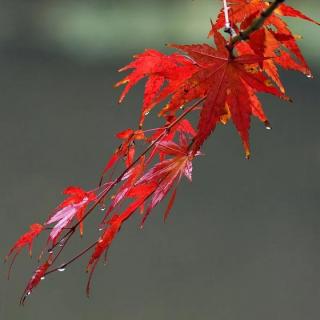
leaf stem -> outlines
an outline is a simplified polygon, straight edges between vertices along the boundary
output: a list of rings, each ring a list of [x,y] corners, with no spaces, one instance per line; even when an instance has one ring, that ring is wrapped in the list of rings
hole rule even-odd
[[[232,27],[230,22],[229,13],[229,8],[227,2],[227,0],[223,0],[224,11],[225,21],[225,27],[224,31],[230,35],[232,37],[236,35],[236,33]]]

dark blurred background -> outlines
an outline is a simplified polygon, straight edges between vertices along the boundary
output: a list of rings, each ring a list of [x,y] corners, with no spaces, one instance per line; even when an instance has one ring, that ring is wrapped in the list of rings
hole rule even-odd
[[[76,319],[155,320],[159,319],[278,320],[317,320],[320,315],[320,200],[319,185],[320,171],[319,45],[320,27],[288,18],[289,25],[304,38],[301,46],[314,72],[315,79],[311,80],[297,73],[284,72],[284,82],[295,103],[290,105],[270,97],[262,97],[274,130],[269,132],[256,120],[252,126],[252,159],[245,162],[240,141],[232,125],[220,126],[205,148],[206,156],[195,161],[193,185],[182,183],[173,212],[165,226],[162,222],[163,207],[155,210],[142,232],[138,228],[138,217],[127,223],[111,248],[109,267],[99,266],[95,274],[91,299],[87,299],[84,292],[86,277],[84,272],[87,257],[61,273],[50,276],[35,291],[24,308],[18,306],[19,296],[36,265],[36,259],[30,260],[25,252],[17,259],[11,282],[5,280],[7,266],[3,266],[0,284],[0,319],[10,319]],[[133,54],[149,47],[162,49],[167,42],[185,43],[206,41],[210,18],[215,18],[220,0],[135,0],[92,0],[88,1],[74,0],[2,0],[0,4],[0,181],[1,203],[0,256],[4,256],[17,237],[25,231],[30,223],[43,220],[61,199],[61,192],[65,186],[74,184],[89,188],[95,186],[99,172],[118,142],[114,137],[115,132],[136,125],[141,101],[142,86],[131,93],[124,105],[118,107],[116,102],[120,92],[111,86],[122,77],[115,71],[128,62]],[[317,0],[288,2],[320,21],[320,6]],[[97,238],[96,227],[88,223],[84,239],[75,241],[69,254],[84,246],[91,239]],[[39,243],[35,248],[35,257],[41,248]]]

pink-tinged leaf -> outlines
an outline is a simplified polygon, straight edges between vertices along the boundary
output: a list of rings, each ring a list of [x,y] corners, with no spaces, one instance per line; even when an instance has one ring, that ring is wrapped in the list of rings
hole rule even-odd
[[[142,219],[141,228],[154,207],[155,208],[165,197],[176,182],[178,183],[183,175],[185,175],[191,181],[192,165],[191,161],[192,157],[189,155],[188,146],[183,147],[176,144],[172,142],[167,142],[165,146],[163,147],[163,151],[168,153],[170,155],[174,155],[173,158],[167,159],[160,162],[154,166],[138,180],[137,184],[152,183],[150,182],[156,183],[156,187],[153,192],[151,201],[147,208],[145,213]]]
[[[157,143],[157,151],[166,154],[164,155],[177,156],[184,156],[186,153],[184,148],[172,141],[165,141]]]
[[[82,189],[78,187],[68,187],[63,193],[69,195],[69,197],[61,203],[55,211],[53,215],[46,221],[46,225],[55,224],[50,233],[49,238],[55,245],[57,239],[63,231],[70,223],[74,217],[77,217],[80,222],[80,233],[82,234],[83,230],[82,221],[83,214],[90,202],[94,202],[96,199],[96,195],[92,192],[87,192]]]
[[[184,168],[183,173],[190,182],[192,182],[192,171],[193,169],[192,162],[188,160],[188,162],[187,160]]]

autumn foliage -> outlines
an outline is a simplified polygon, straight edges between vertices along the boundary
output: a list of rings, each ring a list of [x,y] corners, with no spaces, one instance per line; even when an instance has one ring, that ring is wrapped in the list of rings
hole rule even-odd
[[[224,5],[216,21],[211,23],[207,44],[168,44],[172,48],[178,51],[167,55],[152,49],[147,50],[135,56],[133,61],[119,71],[128,73],[116,86],[124,88],[119,100],[120,104],[124,100],[130,90],[141,80],[146,80],[140,118],[136,129],[126,129],[116,135],[121,144],[113,153],[103,169],[100,180],[94,189],[86,191],[79,187],[69,187],[64,190],[65,198],[44,223],[31,225],[29,231],[18,239],[5,259],[12,257],[10,270],[16,257],[24,247],[28,247],[31,255],[32,243],[40,233],[48,232],[45,248],[40,257],[43,261],[29,281],[21,299],[21,304],[40,282],[42,278],[64,268],[80,258],[87,252],[91,252],[87,267],[88,277],[87,294],[89,295],[92,276],[98,263],[106,254],[125,222],[134,214],[141,214],[141,228],[154,208],[168,197],[167,208],[164,213],[164,221],[168,218],[176,198],[178,185],[184,176],[191,182],[193,160],[200,155],[204,144],[212,134],[217,126],[232,121],[238,132],[242,142],[246,158],[250,158],[250,141],[249,136],[251,117],[257,117],[267,129],[272,128],[258,97],[258,93],[268,93],[286,101],[290,102],[279,75],[279,68],[296,70],[311,78],[311,72],[297,44],[298,37],[291,32],[283,17],[295,17],[320,25],[296,9],[284,4],[284,0],[277,0],[270,2],[259,0],[223,0]],[[56,261],[77,230],[83,235],[85,219],[94,214],[101,215],[99,228],[101,232],[96,241],[61,266],[57,265]],[[145,130],[146,115],[155,112],[159,115],[161,123],[158,128]],[[190,117],[198,122],[195,127],[191,124]],[[98,207],[103,210],[93,211]]]

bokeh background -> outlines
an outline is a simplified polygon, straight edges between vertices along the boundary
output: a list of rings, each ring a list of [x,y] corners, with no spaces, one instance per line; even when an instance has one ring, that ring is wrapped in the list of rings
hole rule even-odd
[[[288,18],[291,27],[304,37],[301,46],[314,72],[314,81],[294,72],[284,72],[284,82],[295,103],[290,105],[270,97],[263,97],[266,109],[274,129],[270,133],[256,120],[252,126],[252,160],[244,160],[241,144],[233,126],[219,127],[205,147],[206,156],[195,161],[193,184],[183,183],[171,216],[165,226],[162,222],[163,207],[156,209],[142,232],[138,227],[138,216],[127,223],[110,250],[110,262],[107,267],[99,266],[95,274],[91,299],[86,299],[84,291],[86,280],[85,268],[87,257],[61,273],[48,277],[33,294],[24,308],[18,305],[19,296],[36,265],[36,258],[30,261],[25,252],[17,259],[11,282],[5,279],[7,265],[2,266],[0,282],[0,318],[4,320],[72,319],[147,320],[165,319],[270,320],[317,320],[320,315],[320,197],[319,186],[320,170],[319,45],[320,27]],[[115,71],[128,62],[133,54],[149,47],[163,49],[166,42],[186,43],[206,41],[210,18],[214,18],[220,5],[219,0],[92,0],[88,1],[76,0],[1,0],[0,5],[0,183],[1,200],[0,256],[4,256],[11,245],[30,223],[43,220],[61,199],[61,191],[65,186],[74,184],[89,188],[95,186],[101,168],[118,143],[114,137],[114,133],[136,124],[141,100],[142,85],[129,95],[127,102],[119,107],[116,102],[120,91],[111,87],[121,76]],[[320,21],[320,6],[317,0],[287,1]],[[85,237],[74,241],[70,255],[98,234],[93,222],[87,226]],[[41,246],[36,244],[35,253],[39,252]],[[150,115],[150,127],[154,120]]]

